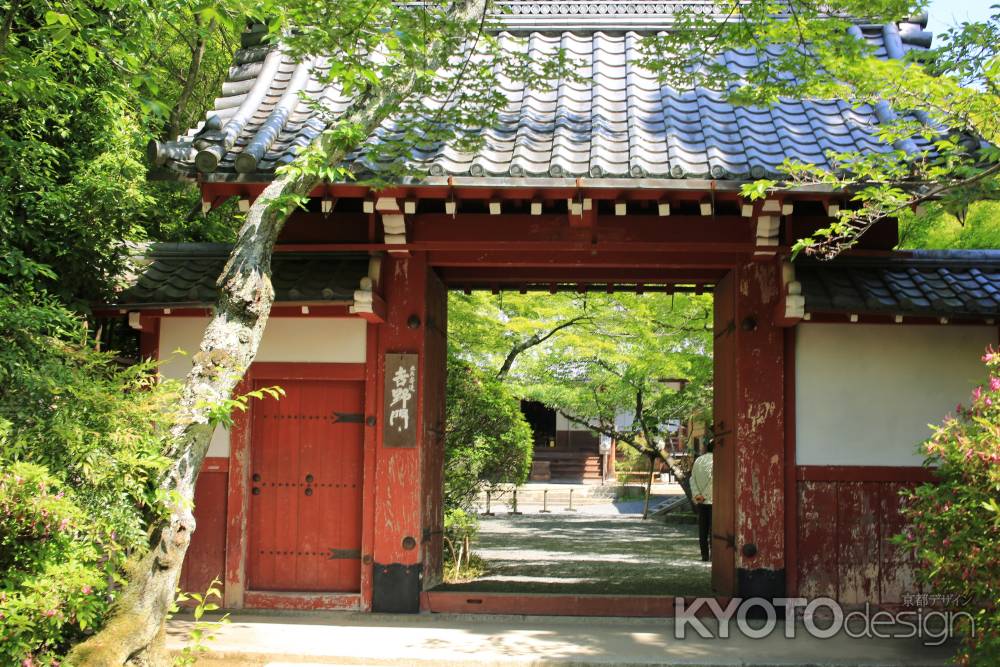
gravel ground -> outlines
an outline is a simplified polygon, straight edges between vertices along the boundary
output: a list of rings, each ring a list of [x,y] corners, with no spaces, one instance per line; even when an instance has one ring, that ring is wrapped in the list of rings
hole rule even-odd
[[[499,592],[668,595],[710,595],[710,564],[700,561],[696,525],[668,525],[655,521],[642,521],[639,515],[622,511],[635,509],[630,502],[626,507],[613,506],[609,503],[603,512],[589,511],[572,514],[560,511],[545,515],[527,512],[520,516],[498,515],[494,517],[481,517],[479,534],[472,551],[486,561],[487,569],[483,576],[466,583],[441,585],[442,590],[469,590]]]

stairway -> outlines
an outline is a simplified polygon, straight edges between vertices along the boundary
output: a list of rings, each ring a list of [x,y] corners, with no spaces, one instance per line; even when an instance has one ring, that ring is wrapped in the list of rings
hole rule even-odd
[[[583,452],[547,451],[536,451],[534,457],[533,473],[532,481],[550,481],[583,483],[592,482],[601,482],[601,459],[599,455]],[[543,470],[547,463],[548,473],[547,480],[544,473],[538,474],[534,472]]]

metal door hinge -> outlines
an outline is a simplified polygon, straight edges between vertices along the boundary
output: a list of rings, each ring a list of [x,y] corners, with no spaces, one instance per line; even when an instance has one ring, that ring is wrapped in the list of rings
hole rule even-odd
[[[360,549],[342,549],[330,548],[328,559],[360,559],[361,557]]]
[[[334,411],[333,414],[333,423],[364,423],[364,417],[363,413],[343,413]]]
[[[731,548],[735,548],[735,539],[734,535],[729,534],[725,535],[713,534],[712,535],[713,539],[723,540]]]

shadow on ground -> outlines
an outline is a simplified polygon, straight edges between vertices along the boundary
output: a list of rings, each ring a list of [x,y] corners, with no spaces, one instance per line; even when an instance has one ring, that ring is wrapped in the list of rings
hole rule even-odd
[[[487,562],[487,569],[483,576],[468,582],[442,585],[435,590],[566,594],[711,595],[710,564],[700,560],[696,525],[665,525],[656,521],[644,521],[637,515],[617,515],[597,516],[560,514],[539,516],[540,515],[481,517],[479,535],[472,550]]]

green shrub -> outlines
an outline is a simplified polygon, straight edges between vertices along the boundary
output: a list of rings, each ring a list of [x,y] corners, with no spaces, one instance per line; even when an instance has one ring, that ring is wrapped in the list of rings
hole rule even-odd
[[[153,383],[150,366],[123,367],[112,354],[96,352],[90,347],[83,321],[42,293],[20,294],[0,284],[0,578],[0,664],[51,664],[83,633],[98,628],[115,597],[129,557],[141,555],[148,547],[148,527],[162,509],[158,482],[167,462],[162,455],[174,396],[170,383]]]
[[[963,664],[1000,665],[1000,476],[1000,353],[990,348],[983,358],[990,374],[987,385],[974,389],[969,407],[959,406],[954,416],[947,417],[924,446],[928,465],[936,466],[936,483],[922,485],[907,493],[903,512],[911,524],[896,542],[914,549],[918,559],[917,576],[930,592],[958,601],[955,610],[970,612],[975,622],[974,632],[970,621],[962,624],[963,644],[957,658]]]
[[[447,509],[444,518],[444,541],[447,548],[445,552],[445,570],[446,580],[453,582],[467,580],[475,578],[484,571],[484,562],[473,554],[471,548],[472,542],[479,531],[479,521],[477,516],[460,508]]]
[[[131,549],[143,549],[147,543],[146,526],[158,507],[157,482],[168,461],[161,454],[177,385],[165,382],[154,383],[150,364],[123,367],[112,353],[95,351],[90,344],[83,321],[43,294],[18,294],[0,285],[0,419],[9,423],[0,452],[0,464],[23,461],[39,464],[72,490],[91,521],[113,530],[121,543]]]
[[[502,382],[473,366],[449,354],[447,386],[447,431],[445,436],[444,505],[449,508],[469,507],[482,485],[521,484],[526,480],[530,471],[533,448],[532,432],[520,409],[520,402]]]
[[[15,463],[0,470],[0,664],[39,665],[54,664],[69,645],[103,617],[109,604],[108,586],[115,576],[115,544],[111,538],[91,522],[70,493],[40,465]]]

